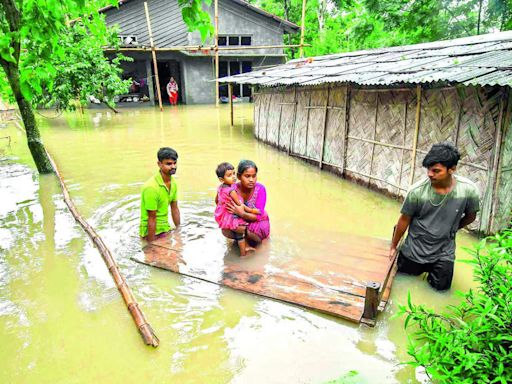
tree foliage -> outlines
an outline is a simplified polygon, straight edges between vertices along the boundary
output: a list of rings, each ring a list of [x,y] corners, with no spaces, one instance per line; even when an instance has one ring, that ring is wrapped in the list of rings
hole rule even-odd
[[[71,66],[70,58],[87,60],[96,58],[104,40],[98,38],[106,31],[102,17],[97,11],[106,1],[64,0],[0,0],[0,63],[6,78],[1,87],[3,95],[10,93],[18,105],[27,133],[27,142],[39,172],[44,173],[52,172],[52,168],[42,142],[33,111],[33,105],[48,97],[62,82],[63,77],[70,79],[70,72],[84,70],[77,65]],[[67,95],[77,98],[78,91],[65,93],[60,87],[56,92],[62,105],[71,105],[64,99]],[[75,40],[80,33],[79,27],[90,33],[89,44],[85,44],[84,38]],[[92,91],[93,85],[83,82],[79,85],[88,91]],[[70,20],[80,19],[79,26],[70,28]],[[98,77],[91,76],[88,80],[92,83]],[[96,83],[96,87],[105,88],[105,84]],[[107,62],[103,61],[103,69],[108,70]],[[105,89],[114,88],[111,83]],[[105,72],[96,74],[96,76],[103,76]],[[116,1],[112,0],[111,4],[115,5]],[[116,73],[114,68],[111,73]]]
[[[305,32],[305,43],[312,45],[305,48],[305,55],[312,56],[371,48],[410,44],[462,37],[502,30],[512,29],[512,2],[508,0],[339,0],[308,0],[306,7]],[[256,5],[287,20],[300,25],[301,17],[302,0],[250,0]],[[300,34],[298,33],[290,37],[287,43],[299,44]],[[296,50],[287,50],[290,57],[296,57]]]
[[[460,294],[461,300],[458,305],[450,306],[447,313],[440,314],[422,305],[414,305],[409,297],[408,304],[400,307],[398,315],[406,315],[405,328],[415,331],[409,338],[408,354],[415,359],[408,364],[424,367],[432,381],[438,383],[468,384],[479,383],[497,383],[506,384],[512,382],[512,230],[508,229],[479,243],[471,252],[473,257],[469,262],[474,268],[474,276],[479,285],[476,290]]]
[[[189,32],[196,31],[196,30],[200,32],[201,38],[204,42],[208,36],[213,36],[214,32],[214,28],[209,13],[202,9],[203,3],[210,7],[212,0],[177,0],[182,12],[182,18],[188,28]]]

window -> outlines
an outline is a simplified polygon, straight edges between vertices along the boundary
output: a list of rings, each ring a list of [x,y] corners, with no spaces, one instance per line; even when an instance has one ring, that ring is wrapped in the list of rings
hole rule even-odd
[[[133,35],[119,35],[118,37],[120,41],[120,45],[123,46],[137,46],[138,44],[137,36]]]
[[[232,46],[236,46],[240,45],[240,37],[238,36],[229,36],[229,45]]]
[[[252,40],[251,36],[241,36],[241,45],[244,46],[250,46],[252,44]]]
[[[227,37],[225,36],[219,36],[218,39],[218,45],[221,46],[226,46],[227,44]]]

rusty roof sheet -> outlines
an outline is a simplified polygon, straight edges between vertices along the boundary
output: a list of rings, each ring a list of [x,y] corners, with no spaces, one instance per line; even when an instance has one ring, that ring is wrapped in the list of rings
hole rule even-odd
[[[473,85],[512,86],[512,31],[503,32],[452,40],[406,46],[375,49],[322,56],[306,59],[296,59],[282,65],[220,79],[220,82],[259,85],[263,86],[314,85],[329,83],[350,83],[381,86],[400,84],[415,84],[443,82]]]

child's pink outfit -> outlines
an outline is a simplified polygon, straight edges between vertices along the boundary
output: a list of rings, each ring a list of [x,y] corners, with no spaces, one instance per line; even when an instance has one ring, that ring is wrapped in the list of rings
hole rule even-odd
[[[227,211],[226,206],[227,203],[233,201],[230,195],[231,191],[235,190],[237,192],[239,201],[243,201],[243,199],[240,195],[234,185],[230,186],[223,184],[219,186],[217,191],[218,201],[214,216],[216,221],[221,229],[225,229],[234,230],[241,226],[246,226],[249,224],[247,222],[236,215]]]

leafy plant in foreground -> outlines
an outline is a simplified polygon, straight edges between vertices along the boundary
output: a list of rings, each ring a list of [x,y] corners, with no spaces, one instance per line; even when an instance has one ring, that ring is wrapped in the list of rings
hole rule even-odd
[[[466,261],[474,267],[474,279],[479,283],[477,288],[466,293],[458,292],[461,299],[460,304],[447,307],[447,312],[439,314],[423,305],[413,305],[409,294],[407,305],[400,305],[397,316],[406,315],[405,328],[414,331],[409,337],[408,353],[414,360],[406,364],[424,367],[431,380],[436,383],[452,383],[456,384],[469,383],[512,383],[512,230],[509,229],[483,240],[470,251],[473,259]]]

